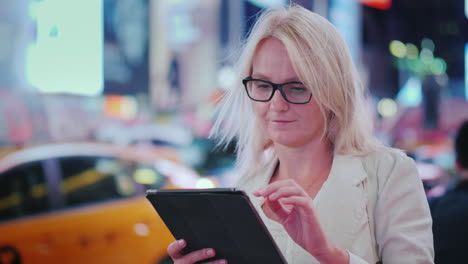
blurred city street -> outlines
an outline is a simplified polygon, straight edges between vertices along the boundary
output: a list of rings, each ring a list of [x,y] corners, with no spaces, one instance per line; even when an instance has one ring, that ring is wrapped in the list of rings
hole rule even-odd
[[[387,145],[401,149],[416,161],[428,199],[442,195],[457,178],[455,167],[454,136],[461,124],[468,119],[468,5],[466,0],[441,1],[436,0],[100,0],[0,0],[0,263],[170,263],[165,247],[174,239],[145,198],[147,189],[232,187],[238,178],[235,169],[236,141],[226,148],[218,147],[215,140],[209,136],[216,114],[216,105],[228,89],[241,86],[235,64],[239,50],[256,19],[256,14],[264,8],[297,3],[329,19],[346,40],[369,96],[368,111],[373,112],[375,136]]]

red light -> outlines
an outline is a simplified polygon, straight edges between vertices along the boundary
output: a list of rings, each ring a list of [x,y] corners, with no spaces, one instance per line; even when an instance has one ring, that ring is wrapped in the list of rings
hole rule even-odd
[[[360,3],[367,6],[379,9],[381,9],[385,10],[390,8],[392,4],[392,1],[390,0],[359,0]]]

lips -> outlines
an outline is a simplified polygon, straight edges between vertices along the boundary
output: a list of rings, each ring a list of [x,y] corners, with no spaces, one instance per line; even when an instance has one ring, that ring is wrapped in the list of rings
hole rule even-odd
[[[273,123],[278,124],[287,124],[293,122],[292,120],[272,120]]]

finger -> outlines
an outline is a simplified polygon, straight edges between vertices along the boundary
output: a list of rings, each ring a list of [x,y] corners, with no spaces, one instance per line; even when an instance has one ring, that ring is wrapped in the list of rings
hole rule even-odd
[[[186,241],[182,239],[172,242],[168,247],[167,250],[168,255],[173,259],[177,259],[183,256],[182,251],[184,247],[185,249],[186,243]]]
[[[275,191],[271,193],[266,197],[270,200],[273,201],[277,200],[281,198],[285,198],[291,196],[301,196],[308,195],[300,188],[297,187],[299,186],[286,186],[288,187],[283,187],[275,190]]]
[[[310,197],[296,196],[291,196],[289,197],[281,198],[281,202],[285,205],[292,205],[296,208],[304,209],[310,211],[314,212],[313,205],[313,201]]]
[[[228,264],[227,260],[223,259],[219,259],[221,260],[217,260],[204,263],[205,264]]]
[[[283,205],[281,203],[279,200],[272,201],[268,200],[266,200],[266,202],[271,210],[278,218],[282,220],[287,218],[290,213],[290,210],[288,209]]]
[[[306,218],[309,223],[309,225],[313,226],[312,230],[321,230],[321,227],[317,217],[314,210],[313,203],[311,199],[303,198],[305,197],[291,196],[293,197],[283,198],[280,201],[286,205],[290,205],[294,206],[294,210],[298,210],[298,214],[303,214],[307,217]]]
[[[195,251],[194,251],[178,259],[178,260],[183,262],[184,263],[193,263],[201,261],[208,258],[214,257],[216,253],[215,254],[215,250],[211,248],[205,248],[207,249],[203,249]]]
[[[254,194],[256,193],[260,195],[265,197],[280,188],[288,186],[297,186],[302,189],[295,181],[291,179],[286,179],[288,180],[283,180],[271,183],[261,188],[254,192]]]

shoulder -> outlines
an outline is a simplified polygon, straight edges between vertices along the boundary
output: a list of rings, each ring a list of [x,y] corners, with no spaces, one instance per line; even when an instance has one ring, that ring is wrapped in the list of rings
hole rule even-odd
[[[389,180],[405,182],[405,181],[412,182],[420,181],[418,172],[415,161],[409,157],[402,150],[386,147],[369,154],[363,157],[363,164],[368,174],[372,174],[377,175],[379,185],[385,185]]]
[[[414,160],[406,155],[403,150],[393,148],[385,147],[384,147],[365,156],[364,159],[368,160],[375,163],[377,165],[394,164],[399,163],[410,164],[414,164]]]
[[[374,166],[377,183],[377,197],[376,197],[374,214],[376,229],[376,237],[383,263],[391,262],[396,263],[408,262],[408,257],[401,252],[411,252],[411,263],[432,263],[433,256],[432,221],[427,200],[422,183],[418,174],[415,162],[402,151],[395,149],[387,148],[366,156]]]
[[[363,157],[363,162],[365,162],[367,166],[371,166],[377,170],[381,172],[396,169],[394,168],[399,168],[416,169],[416,165],[413,159],[407,156],[403,151],[398,149],[385,147],[377,151],[371,153]]]

